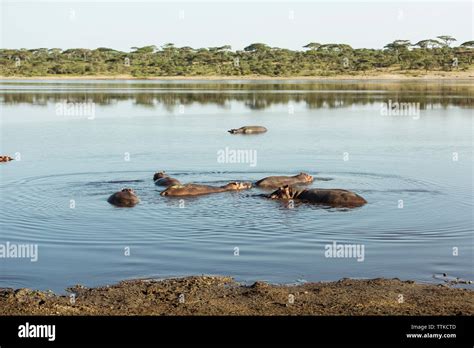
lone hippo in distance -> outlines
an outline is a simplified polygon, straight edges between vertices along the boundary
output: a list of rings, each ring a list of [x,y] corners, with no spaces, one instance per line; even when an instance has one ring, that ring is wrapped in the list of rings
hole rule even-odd
[[[170,177],[163,171],[155,173],[153,179],[155,183],[155,185],[168,187],[174,185],[181,185],[180,181],[176,179]]]
[[[368,202],[362,197],[350,191],[339,189],[306,189],[298,190],[288,186],[281,187],[271,194],[267,196],[272,199],[287,200],[297,200],[312,203],[326,205],[334,207],[360,207]]]
[[[295,185],[308,184],[312,183],[314,179],[311,175],[303,172],[299,174],[294,176],[272,176],[264,178],[256,182],[255,185],[261,188],[278,188],[287,185]]]
[[[265,127],[261,126],[246,126],[236,129],[232,129],[228,131],[229,133],[234,134],[256,134],[263,133],[267,132],[267,129]]]
[[[7,162],[14,160],[14,158],[7,156],[2,155],[1,157],[0,155],[0,163]]]
[[[108,198],[108,202],[111,204],[121,207],[132,207],[141,201],[139,199],[133,190],[129,188],[125,188],[120,191],[113,194]]]
[[[223,186],[218,187],[206,185],[192,184],[180,185],[176,185],[168,187],[167,189],[160,193],[160,195],[165,196],[194,196],[215,193],[231,191],[238,191],[252,188],[252,183],[235,182],[231,182]]]

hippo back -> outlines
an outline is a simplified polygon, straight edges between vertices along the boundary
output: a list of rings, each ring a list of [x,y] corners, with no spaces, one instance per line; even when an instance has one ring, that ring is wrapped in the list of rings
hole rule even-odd
[[[355,207],[362,206],[368,202],[362,197],[353,192],[345,190],[339,189],[311,189],[309,190],[304,190],[299,193],[297,197],[298,199],[318,204],[322,204],[337,207]]]
[[[169,186],[176,185],[180,185],[181,184],[179,180],[169,177],[164,177],[166,178],[162,178],[155,181],[155,185],[168,187]]]
[[[299,185],[306,185],[310,183],[310,182],[306,180],[300,175],[296,175],[294,176],[271,176],[260,180],[255,183],[256,186],[264,188],[276,188],[288,185],[292,186]]]

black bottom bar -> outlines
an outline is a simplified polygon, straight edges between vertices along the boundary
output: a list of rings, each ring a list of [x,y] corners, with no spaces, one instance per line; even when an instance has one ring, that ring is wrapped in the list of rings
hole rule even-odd
[[[237,345],[260,344],[286,344],[294,346],[298,344],[313,343],[330,345],[335,344],[350,344],[427,345],[472,346],[473,338],[473,317],[56,317],[25,316],[21,317],[0,317],[0,347],[6,348],[18,345],[48,346],[61,344],[94,345],[118,344],[147,345],[152,342],[169,345],[190,344],[196,345],[203,344]],[[54,325],[54,341],[52,328],[41,325]],[[18,337],[41,335],[46,337]]]

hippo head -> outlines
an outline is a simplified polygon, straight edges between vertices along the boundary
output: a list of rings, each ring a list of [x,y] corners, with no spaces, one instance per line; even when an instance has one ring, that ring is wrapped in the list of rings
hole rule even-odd
[[[169,195],[170,191],[175,191],[173,190],[179,189],[184,187],[184,185],[178,184],[174,184],[176,185],[171,185],[166,188],[165,190],[160,193],[161,196],[165,196]]]
[[[269,195],[269,198],[273,199],[277,199],[288,200],[292,199],[294,195],[293,189],[289,186],[287,185],[282,187],[281,187]]]
[[[155,182],[156,180],[169,176],[163,171],[159,172],[158,172],[154,174],[153,179]]]
[[[298,178],[302,179],[304,182],[308,182],[309,183],[313,182],[313,176],[310,175],[306,173],[302,172],[299,175],[298,173]]]
[[[223,187],[229,190],[242,190],[249,189],[253,186],[252,185],[251,183],[243,182],[231,182],[226,185]]]
[[[133,189],[129,188],[124,188],[120,191],[123,193],[127,194],[131,196],[136,196],[135,191]]]

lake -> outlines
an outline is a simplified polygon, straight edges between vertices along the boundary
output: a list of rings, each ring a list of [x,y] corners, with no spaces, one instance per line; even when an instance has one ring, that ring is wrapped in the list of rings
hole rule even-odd
[[[0,243],[34,244],[38,246],[37,262],[27,258],[0,258],[0,287],[50,289],[59,292],[75,284],[98,286],[134,278],[159,278],[206,274],[230,275],[245,283],[260,280],[278,283],[337,280],[346,277],[359,278],[394,277],[430,283],[442,283],[433,277],[440,274],[473,280],[473,85],[466,81],[419,82],[401,81],[88,81],[4,81],[0,81],[1,117],[1,154],[16,156],[18,160],[0,165]],[[312,187],[349,189],[363,196],[369,203],[353,210],[301,204],[293,206],[264,198],[260,189],[180,199],[159,196],[161,189],[153,184],[153,173],[164,170],[181,181],[219,185],[232,181],[254,181],[270,175],[293,175],[304,171],[316,177]],[[108,196],[124,187],[133,187],[142,202],[133,208],[117,208],[107,203]],[[363,245],[364,258],[326,256],[327,245]],[[247,125],[267,126],[268,133],[252,136],[230,135],[227,130]],[[252,161],[219,161],[218,152],[241,150],[256,156]]]

